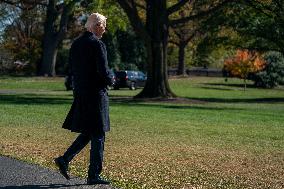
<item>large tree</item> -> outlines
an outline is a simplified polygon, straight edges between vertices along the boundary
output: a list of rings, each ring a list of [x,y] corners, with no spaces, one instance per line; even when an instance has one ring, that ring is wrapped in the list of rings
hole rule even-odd
[[[83,29],[82,24],[88,13],[97,11],[106,15],[109,17],[108,22],[109,23],[108,30],[109,33],[114,33],[118,29],[126,26],[125,17],[124,13],[119,6],[114,5],[107,0],[48,0],[0,0],[1,5],[13,5],[17,10],[24,11],[31,11],[38,10],[38,6],[42,7],[40,20],[44,23],[36,24],[35,26],[42,31],[43,34],[41,44],[42,42],[41,60],[38,66],[38,73],[41,75],[54,76],[58,49],[62,48],[62,41],[67,38],[74,39]],[[0,15],[4,15],[6,10],[0,9]],[[30,17],[31,21],[38,19],[38,16]],[[0,24],[3,25],[1,21],[6,19],[1,17]]]
[[[191,21],[174,26],[170,27],[169,32],[169,43],[171,43],[177,46],[178,48],[178,64],[177,75],[184,75],[186,74],[185,63],[185,58],[186,48],[191,40],[192,43],[194,38],[195,37],[201,34],[199,29],[201,20],[200,19],[196,19]],[[189,4],[182,9],[183,10],[178,11],[178,14],[177,14],[180,18],[184,18],[188,12],[193,11],[194,11],[192,4]]]
[[[49,76],[56,76],[55,69],[56,59],[58,47],[64,38],[67,32],[68,21],[72,13],[74,6],[81,0],[62,1],[64,2],[60,3],[56,0],[49,0],[47,6],[46,13],[46,17],[44,25],[43,47],[43,51],[41,64],[39,74]]]
[[[201,1],[205,4],[202,5],[198,3],[199,8],[198,11],[191,12],[183,18],[171,18],[171,15],[178,11],[185,5],[189,3],[197,4],[198,0],[181,0],[176,3],[172,3],[172,1],[162,0],[116,0],[126,13],[135,32],[143,39],[147,53],[147,80],[146,85],[142,91],[137,97],[149,98],[160,97],[174,97],[175,95],[171,90],[168,83],[167,66],[167,47],[168,43],[169,27],[184,23],[207,15],[219,9],[231,1],[227,0]]]
[[[38,1],[32,0],[0,0],[0,2],[13,5],[23,10],[27,11],[36,9],[40,5],[45,7],[44,28],[42,46],[42,54],[41,63],[39,66],[39,75],[54,76],[55,74],[55,66],[58,47],[64,38],[66,34],[68,21],[72,13],[74,6],[81,0],[66,0],[62,1],[56,0],[36,0]]]
[[[11,1],[10,2],[6,1],[6,3],[1,3],[1,8],[4,8],[5,10],[1,16],[0,22],[2,31],[1,32],[1,43],[6,50],[10,52],[11,59],[15,61],[25,62],[26,68],[29,68],[26,73],[35,73],[38,61],[40,57],[41,49],[41,41],[43,32],[42,21],[42,13],[45,9],[40,5],[32,6],[23,2]]]
[[[75,6],[80,4],[83,7],[89,12],[91,12],[95,9],[104,13],[102,10],[103,7],[108,5],[108,7],[104,9],[108,13],[118,14],[119,10],[115,9],[115,7],[111,5],[105,0],[101,1],[89,0],[66,0],[62,1],[54,0],[49,0],[47,6],[46,13],[46,17],[44,26],[43,49],[42,59],[42,63],[40,67],[40,75],[45,75],[52,76],[56,75],[55,70],[56,59],[58,48],[60,44],[66,36],[67,31],[70,18],[73,16]],[[123,27],[123,23],[121,22],[120,18],[114,19],[116,18],[112,17],[111,22],[117,21],[113,25],[119,27]],[[113,28],[110,29],[113,30]]]

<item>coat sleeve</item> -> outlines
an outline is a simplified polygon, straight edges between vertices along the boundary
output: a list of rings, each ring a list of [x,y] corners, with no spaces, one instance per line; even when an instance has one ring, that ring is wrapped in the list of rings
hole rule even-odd
[[[107,54],[106,48],[104,44],[102,42],[98,41],[96,49],[96,56],[95,56],[97,60],[97,68],[98,74],[101,78],[103,80],[104,84],[111,86],[113,83],[112,79],[108,65]]]

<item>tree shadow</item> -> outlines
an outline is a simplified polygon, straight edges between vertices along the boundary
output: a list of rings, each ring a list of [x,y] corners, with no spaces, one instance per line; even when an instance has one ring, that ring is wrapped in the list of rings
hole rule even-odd
[[[64,97],[60,98],[57,96],[45,95],[39,94],[41,95],[31,94],[0,94],[0,104],[27,104],[31,105],[40,104],[51,104],[49,105],[56,104],[70,104],[72,103],[72,99]]]
[[[230,99],[224,98],[205,98],[199,97],[201,98],[195,97],[178,98],[168,99],[137,99],[132,97],[128,97],[114,96],[110,95],[110,101],[111,105],[129,106],[152,107],[157,107],[173,109],[197,109],[220,110],[236,110],[236,108],[206,106],[206,104],[211,102],[216,103],[284,103],[284,97],[272,98],[253,98],[249,99],[229,98]],[[54,105],[60,105],[64,104],[71,105],[73,99],[70,95],[59,97],[56,95],[31,94],[0,94],[0,104],[20,104],[35,105],[39,104]]]
[[[204,85],[215,86],[222,86],[231,87],[240,88],[244,88],[244,84],[239,83],[241,84],[224,83],[203,83]],[[246,84],[246,87],[249,88],[258,88],[254,86],[256,85],[250,84]]]
[[[162,100],[136,99],[132,97],[118,97],[110,96],[110,102],[111,106],[123,106],[147,107],[158,108],[156,107],[171,109],[192,109],[215,110],[238,110],[235,108],[224,108],[216,107],[200,106],[195,105],[197,104],[205,104],[198,99],[196,100],[191,99],[187,100],[187,98],[185,103],[179,101],[177,102],[173,100]],[[55,96],[45,95],[26,94],[8,95],[4,94],[0,94],[0,104],[11,104],[34,105],[60,105],[64,104],[71,105],[72,103],[72,98],[67,98],[65,97],[59,98]]]
[[[188,98],[188,99],[204,101],[205,102],[223,103],[284,103],[284,97],[265,98],[255,98],[247,99],[229,98],[230,99],[222,98],[198,98],[192,97],[194,98]]]
[[[124,97],[122,98],[111,98],[110,102],[112,106],[123,106],[127,107],[131,106],[140,107],[161,108],[172,109],[187,109],[206,110],[242,110],[241,108],[219,107],[200,106],[198,105],[206,104],[208,104],[197,100],[188,99],[184,98],[179,98],[184,100],[184,103],[180,101],[175,101],[175,99],[169,100],[152,100],[148,101],[144,99],[137,99],[129,97]]]
[[[209,89],[218,90],[227,91],[231,91],[235,89],[228,88],[224,88],[214,87],[209,87],[205,86],[203,87],[199,87],[203,89]]]

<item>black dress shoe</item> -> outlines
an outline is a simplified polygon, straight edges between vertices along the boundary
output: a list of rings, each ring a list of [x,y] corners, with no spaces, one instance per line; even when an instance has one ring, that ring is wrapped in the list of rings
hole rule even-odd
[[[87,179],[87,184],[90,185],[103,184],[107,185],[111,183],[110,182],[99,177],[98,177],[94,179]]]
[[[59,157],[55,159],[54,158],[55,163],[58,167],[61,174],[62,174],[68,181],[70,178],[67,172],[68,168],[68,162],[67,164],[62,156]]]

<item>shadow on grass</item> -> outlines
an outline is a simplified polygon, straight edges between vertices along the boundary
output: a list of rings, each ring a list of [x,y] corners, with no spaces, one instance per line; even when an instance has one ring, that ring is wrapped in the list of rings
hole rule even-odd
[[[56,96],[44,95],[26,94],[16,94],[10,95],[4,94],[0,94],[0,104],[27,104],[31,105],[38,104],[48,104],[52,105],[52,104],[56,105],[61,104],[70,104],[72,103],[72,99],[68,98],[59,98]]]
[[[228,108],[212,107],[204,106],[186,105],[172,105],[152,104],[134,103],[130,103],[124,104],[126,103],[119,103],[115,102],[117,103],[113,103],[111,104],[115,106],[117,105],[122,106],[126,106],[145,107],[155,108],[160,107],[158,108],[175,109],[190,109],[207,110],[236,110],[238,111],[243,109],[237,108]]]
[[[232,91],[235,89],[227,88],[223,88],[215,87],[211,87],[203,86],[205,87],[200,87],[198,88],[207,89],[217,90],[228,91]]]
[[[172,100],[166,101],[154,100],[134,99],[131,97],[118,97],[110,96],[110,102],[111,106],[123,106],[127,107],[128,106],[157,108],[156,107],[162,108],[173,109],[193,109],[216,110],[240,110],[235,108],[212,107],[204,106],[197,106],[197,104],[205,104],[198,101],[189,100],[185,99],[186,101],[186,105],[182,102],[176,102]],[[26,94],[8,95],[0,94],[0,104],[8,104],[43,105],[60,105],[64,104],[71,105],[72,101],[72,98],[59,98],[55,96],[45,95]]]
[[[204,104],[212,102],[227,103],[284,103],[284,97],[280,97],[260,98],[246,98],[242,99],[238,98],[207,98],[199,97],[201,98],[195,97],[190,97],[180,98],[165,100],[158,100],[160,99],[152,100],[134,99],[130,97],[120,97],[112,96],[112,101],[116,103],[128,103],[126,104],[133,103],[149,102],[152,103],[162,103],[181,104],[185,105],[190,104],[190,105],[195,104]]]
[[[207,106],[207,103],[213,102],[216,103],[284,103],[284,97],[274,98],[263,98],[241,99],[234,98],[229,99],[221,98],[189,98],[163,99],[135,99],[131,97],[110,96],[110,101],[111,105],[115,106],[117,105],[124,106],[157,107],[173,109],[196,109],[219,110],[238,110],[235,108],[225,107]],[[60,105],[64,104],[71,105],[72,101],[72,97],[70,95],[59,97],[55,95],[29,94],[0,94],[0,104],[13,104],[42,105]]]
[[[240,108],[220,107],[199,106],[197,105],[208,104],[197,100],[191,100],[180,98],[179,101],[175,101],[174,99],[170,100],[153,100],[135,99],[128,97],[122,97],[124,98],[116,97],[112,97],[110,101],[112,106],[118,106],[116,105],[128,107],[130,106],[141,107],[159,108],[176,109],[190,109],[209,110],[241,110]],[[184,101],[186,102],[184,104],[183,100]]]
[[[239,84],[225,83],[202,83],[203,85],[216,86],[222,86],[231,87],[240,88],[244,88],[244,84]],[[247,84],[246,87],[249,88],[258,88],[256,87],[252,84]]]
[[[85,185],[87,184],[75,184],[71,185],[61,184],[48,184],[50,185],[46,184],[48,185],[30,185],[14,186],[10,186],[0,187],[0,189],[45,189],[62,188],[72,188]]]
[[[187,99],[194,100],[199,100],[204,102],[208,102],[225,103],[284,103],[284,97],[266,98],[260,98],[242,99],[232,98],[228,99],[224,98],[198,98],[192,97],[194,98],[189,98]]]

